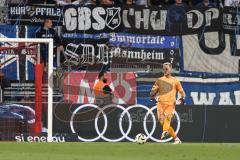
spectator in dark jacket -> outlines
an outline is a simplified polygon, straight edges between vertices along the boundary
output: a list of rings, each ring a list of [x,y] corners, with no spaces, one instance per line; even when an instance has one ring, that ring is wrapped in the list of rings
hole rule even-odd
[[[183,0],[175,0],[175,6],[186,6],[186,3],[183,2]]]
[[[80,4],[83,5],[87,6],[90,5],[96,5],[97,4],[97,0],[82,0]]]
[[[125,5],[133,5],[133,0],[124,0],[123,3]]]
[[[101,5],[113,5],[114,3],[114,1],[112,0],[101,0],[99,1]]]
[[[223,7],[224,0],[209,0],[209,4],[208,7],[212,7],[215,6],[213,7],[218,6]],[[194,6],[198,6],[203,4],[203,3],[207,4],[208,3],[204,2],[206,0],[193,0],[192,2]]]
[[[74,0],[76,1],[68,0],[53,0],[57,3],[55,4],[62,5],[69,5],[74,4],[72,5],[77,5],[81,4],[82,0]]]
[[[55,4],[55,1],[53,0],[28,0],[28,4]]]
[[[151,0],[151,5],[154,6],[158,6],[171,5],[175,3],[175,1],[173,0]]]
[[[196,5],[199,7],[215,7],[216,6],[213,2],[212,4],[209,0],[204,0],[198,4]]]
[[[43,26],[39,28],[39,29],[36,33],[35,37],[38,38],[53,38],[54,42],[54,54],[56,54],[58,47],[61,51],[65,50],[63,48],[62,42],[56,31],[53,28],[53,23],[51,19],[45,19],[44,22]],[[46,65],[48,61],[48,45],[44,44],[41,44],[40,50],[41,54],[41,61]]]

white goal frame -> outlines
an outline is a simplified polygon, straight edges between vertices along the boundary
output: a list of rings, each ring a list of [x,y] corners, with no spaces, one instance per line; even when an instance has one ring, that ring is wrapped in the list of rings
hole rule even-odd
[[[48,46],[48,108],[47,129],[47,140],[48,142],[52,142],[53,141],[52,136],[52,124],[53,118],[52,120],[53,114],[53,77],[53,43],[53,39],[47,38],[0,38],[0,42],[11,42],[15,43],[17,42],[28,43],[43,43],[48,44],[49,48]]]

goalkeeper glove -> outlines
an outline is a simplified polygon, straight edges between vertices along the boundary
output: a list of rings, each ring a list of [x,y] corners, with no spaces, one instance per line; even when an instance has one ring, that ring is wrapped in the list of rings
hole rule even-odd
[[[185,104],[185,99],[184,98],[180,98],[179,101],[180,103],[178,104],[183,105]]]

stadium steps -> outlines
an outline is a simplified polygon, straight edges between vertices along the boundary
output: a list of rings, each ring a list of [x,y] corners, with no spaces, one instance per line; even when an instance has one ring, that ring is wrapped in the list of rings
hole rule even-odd
[[[31,82],[23,83],[19,83],[13,82],[15,83],[11,83],[11,86],[4,89],[3,93],[3,97],[4,103],[14,103],[27,101],[28,102],[34,102],[35,96],[35,84]],[[63,97],[58,88],[54,88],[53,91],[53,102],[59,102]],[[42,89],[42,96],[43,102],[46,101],[47,101],[48,94],[47,89],[48,91],[47,84],[43,84]]]

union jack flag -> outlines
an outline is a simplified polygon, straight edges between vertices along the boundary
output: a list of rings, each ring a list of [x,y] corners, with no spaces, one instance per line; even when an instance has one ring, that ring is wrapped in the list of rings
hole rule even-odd
[[[18,80],[22,81],[27,80],[33,80],[34,76],[34,65],[36,61],[36,54],[35,54],[37,50],[35,46],[30,47],[20,43],[15,43],[1,42],[0,45],[0,68],[1,70],[4,74],[6,79],[11,80]],[[0,33],[0,37],[3,38],[7,38],[7,37]]]

